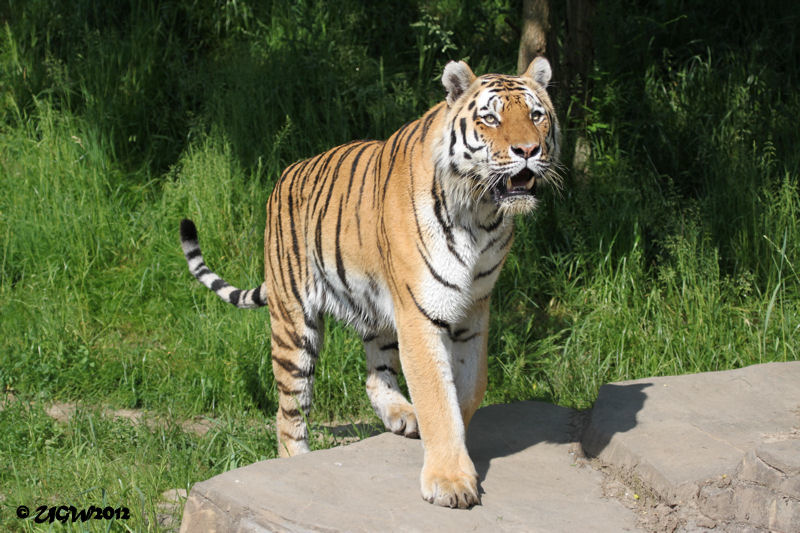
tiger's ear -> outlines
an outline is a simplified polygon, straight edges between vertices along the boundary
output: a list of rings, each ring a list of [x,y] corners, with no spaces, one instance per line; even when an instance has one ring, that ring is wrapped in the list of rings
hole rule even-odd
[[[451,60],[445,67],[442,77],[442,82],[447,92],[447,104],[451,107],[457,101],[460,96],[464,94],[476,77],[467,64],[463,61],[456,62]]]
[[[539,56],[534,59],[529,66],[524,75],[532,79],[544,88],[547,87],[552,75],[552,70],[550,64],[546,58]]]

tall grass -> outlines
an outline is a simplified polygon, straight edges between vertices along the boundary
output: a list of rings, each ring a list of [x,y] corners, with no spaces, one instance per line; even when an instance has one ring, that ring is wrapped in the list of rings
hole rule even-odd
[[[177,242],[177,222],[186,215],[195,218],[209,263],[239,286],[256,286],[262,277],[264,205],[277,176],[285,165],[352,138],[383,138],[442,97],[438,74],[447,60],[466,57],[476,72],[513,70],[518,39],[505,17],[519,13],[519,2],[395,2],[379,7],[357,2],[125,2],[6,1],[0,8],[0,384],[15,399],[0,412],[0,528],[16,530],[34,529],[13,516],[16,505],[44,502],[128,505],[136,518],[112,527],[157,530],[158,494],[276,453],[270,422],[277,404],[269,356],[268,314],[231,310],[190,278]],[[664,2],[645,8],[611,1],[597,12],[592,96],[585,111],[592,152],[589,180],[569,180],[563,193],[552,194],[536,217],[518,220],[516,242],[493,295],[488,403],[536,399],[587,408],[604,382],[655,375],[727,369],[755,363],[798,359],[800,219],[798,132],[793,120],[800,110],[796,7],[743,4]],[[317,378],[312,419],[318,422],[374,421],[363,387],[365,370],[360,342],[352,332],[329,320]],[[167,422],[147,428],[102,415],[104,406],[138,408]],[[49,419],[42,407],[53,400],[79,403],[78,415],[66,424]],[[200,415],[213,419],[214,428],[203,437],[182,431],[180,421]],[[556,41],[563,40],[563,20],[554,4]],[[562,115],[570,103],[558,92]]]

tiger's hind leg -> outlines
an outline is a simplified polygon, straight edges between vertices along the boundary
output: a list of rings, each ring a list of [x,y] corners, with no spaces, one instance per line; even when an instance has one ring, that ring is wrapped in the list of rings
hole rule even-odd
[[[272,366],[279,394],[276,430],[280,457],[294,456],[309,451],[307,421],[313,397],[314,374],[319,351],[322,341],[322,323],[321,316],[310,317],[305,315],[301,309],[289,310],[280,302],[276,309],[270,306],[271,326]]]
[[[399,353],[396,335],[392,333],[366,337],[364,341],[368,374],[366,382],[366,390],[372,405],[376,413],[382,420],[386,428],[396,434],[403,435],[410,438],[419,438],[419,434],[416,415],[413,407],[400,390],[397,380],[397,375],[400,369]]]

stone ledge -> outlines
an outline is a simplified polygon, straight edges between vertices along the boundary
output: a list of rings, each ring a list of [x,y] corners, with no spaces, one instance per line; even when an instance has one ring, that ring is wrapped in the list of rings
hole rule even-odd
[[[539,402],[489,406],[478,411],[469,430],[468,446],[481,479],[482,504],[469,510],[453,510],[432,506],[420,498],[418,482],[422,459],[421,442],[385,433],[345,447],[314,452],[303,456],[259,462],[195,484],[186,503],[181,531],[362,531],[385,530],[422,531],[622,531],[663,529],[685,531],[800,532],[800,362],[759,365],[731,371],[630,381],[603,386],[583,430],[584,413]],[[603,476],[597,471],[580,465],[570,453],[579,439],[587,453],[609,468],[631,475],[659,500],[649,508],[634,502],[632,509],[602,495]],[[647,509],[664,518],[659,522],[641,518]]]
[[[345,447],[323,450],[292,458],[263,461],[216,476],[193,486],[186,504],[181,531],[393,531],[583,531],[587,530],[615,532],[635,529],[636,515],[614,500],[603,498],[600,487],[601,475],[592,469],[577,466],[568,451],[575,437],[574,411],[540,402],[525,402],[517,404],[489,406],[478,411],[470,428],[468,444],[481,479],[482,504],[469,510],[453,510],[434,506],[422,500],[419,490],[419,475],[422,464],[421,442],[385,433]]]

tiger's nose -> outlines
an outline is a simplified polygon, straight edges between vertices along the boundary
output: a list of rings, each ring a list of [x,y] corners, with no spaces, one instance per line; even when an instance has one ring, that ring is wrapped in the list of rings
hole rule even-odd
[[[541,150],[539,144],[528,144],[526,145],[517,145],[511,146],[511,151],[518,156],[527,159],[538,156]]]

